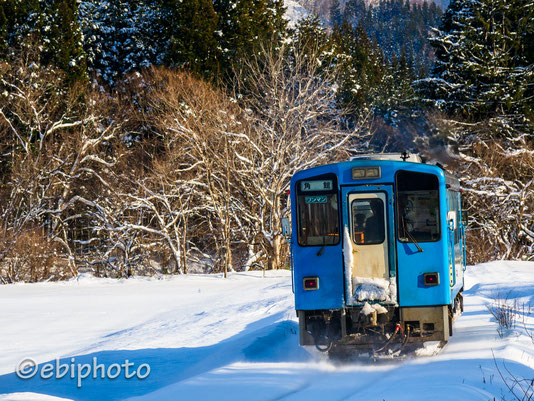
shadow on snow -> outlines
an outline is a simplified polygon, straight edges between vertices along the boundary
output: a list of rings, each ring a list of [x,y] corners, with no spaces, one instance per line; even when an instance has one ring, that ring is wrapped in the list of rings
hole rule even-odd
[[[191,348],[169,348],[105,351],[81,355],[76,355],[60,359],[59,364],[71,365],[71,358],[75,358],[75,374],[77,365],[89,364],[92,370],[94,358],[108,369],[111,364],[123,364],[126,359],[135,366],[129,372],[134,372],[141,364],[149,364],[151,373],[144,379],[139,379],[135,376],[126,380],[123,367],[120,376],[114,379],[101,379],[99,370],[97,379],[93,378],[93,372],[86,378],[81,381],[81,387],[77,388],[78,378],[70,378],[70,372],[60,379],[55,378],[55,360],[39,364],[37,374],[31,378],[25,380],[18,377],[15,372],[0,376],[0,394],[20,392],[30,392],[80,400],[117,400],[149,393],[169,385],[235,362],[302,362],[311,358],[307,352],[298,346],[298,326],[296,322],[290,321],[275,322],[284,316],[280,313],[249,324],[243,331],[214,345]],[[47,379],[40,378],[42,367],[47,363],[54,365],[54,377]]]

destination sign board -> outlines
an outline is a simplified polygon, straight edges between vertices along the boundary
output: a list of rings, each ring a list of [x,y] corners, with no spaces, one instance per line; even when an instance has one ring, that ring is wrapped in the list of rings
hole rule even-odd
[[[300,184],[300,190],[304,192],[321,191],[331,191],[333,188],[333,180],[310,180],[308,181],[301,181]]]

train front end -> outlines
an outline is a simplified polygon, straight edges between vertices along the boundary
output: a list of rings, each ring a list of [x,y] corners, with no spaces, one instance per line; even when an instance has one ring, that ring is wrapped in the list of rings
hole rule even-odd
[[[392,343],[422,341],[447,341],[452,331],[452,322],[462,309],[461,295],[465,265],[463,228],[460,217],[460,195],[458,182],[439,167],[415,162],[392,160],[390,156],[383,159],[365,158],[313,168],[296,173],[291,182],[292,224],[291,242],[293,282],[301,345],[314,345],[325,351],[335,344],[367,349],[381,349]]]

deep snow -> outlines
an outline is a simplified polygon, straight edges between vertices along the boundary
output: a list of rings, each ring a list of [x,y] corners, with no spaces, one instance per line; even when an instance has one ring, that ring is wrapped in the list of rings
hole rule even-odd
[[[521,317],[516,327],[500,339],[496,323],[486,307],[497,296],[515,298],[520,302],[534,305],[534,262],[493,262],[468,268],[465,289],[465,312],[454,325],[454,336],[437,356],[434,343],[418,351],[419,356],[400,361],[355,361],[348,363],[331,362],[313,349],[299,347],[290,273],[286,271],[267,272],[266,277],[257,272],[233,273],[226,281],[219,276],[198,275],[178,276],[159,279],[138,278],[126,280],[98,279],[85,275],[71,281],[58,283],[0,285],[0,400],[117,400],[131,397],[140,400],[426,400],[490,400],[513,399],[498,373],[495,362],[507,378],[511,375],[534,379],[534,343],[525,333]],[[42,379],[37,376],[27,380],[19,379],[14,372],[19,360],[33,357],[40,366],[61,357],[60,363],[90,363],[95,356],[105,366],[129,360],[137,365],[148,363],[152,369],[147,379],[84,379],[79,389],[74,378]],[[534,314],[526,318],[526,328],[534,333]]]

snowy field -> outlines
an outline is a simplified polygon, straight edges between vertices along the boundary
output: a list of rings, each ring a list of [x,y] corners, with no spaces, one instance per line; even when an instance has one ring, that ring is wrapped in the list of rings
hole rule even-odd
[[[138,400],[392,400],[514,400],[499,374],[496,362],[505,378],[534,378],[534,342],[526,333],[526,329],[534,333],[534,313],[524,319],[519,315],[515,329],[498,336],[496,322],[485,307],[499,294],[534,306],[534,262],[493,262],[470,267],[466,279],[465,312],[455,324],[453,337],[437,356],[431,344],[417,356],[400,361],[353,361],[349,363],[331,362],[315,350],[299,348],[290,274],[286,271],[267,272],[265,279],[260,273],[233,273],[226,281],[219,276],[193,275],[154,279],[109,280],[82,276],[69,282],[10,285],[0,287],[0,400],[115,400],[131,398]],[[116,379],[89,376],[82,379],[77,369],[84,364],[88,370],[95,363],[103,365],[100,371],[124,362],[132,364],[133,371],[145,363],[151,367],[147,378],[124,378],[124,368]],[[39,366],[34,377],[24,380],[15,375],[15,367],[25,358],[32,358]],[[64,365],[68,371],[62,378],[41,378],[49,373],[44,366]]]

